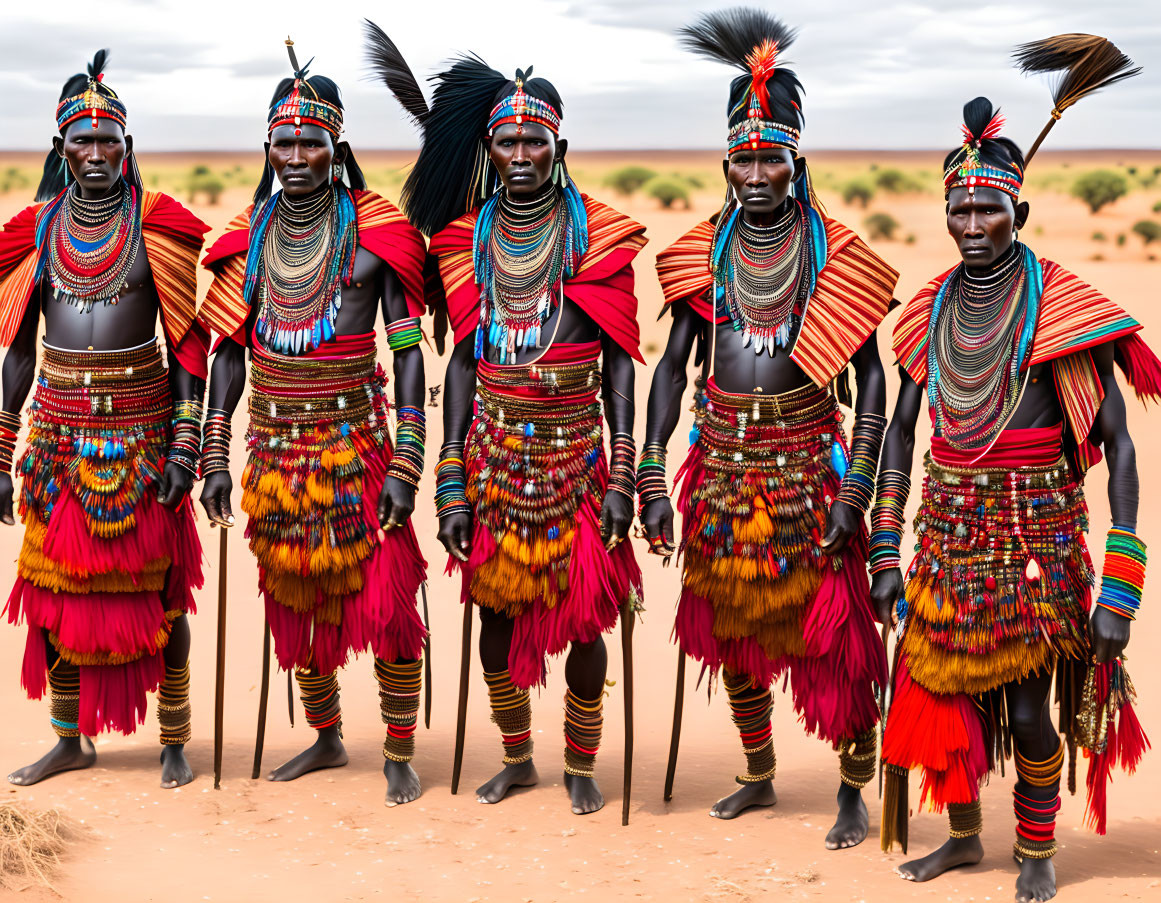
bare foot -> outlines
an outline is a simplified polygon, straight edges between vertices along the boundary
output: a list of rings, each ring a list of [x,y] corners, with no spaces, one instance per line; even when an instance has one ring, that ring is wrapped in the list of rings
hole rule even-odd
[[[172,789],[190,783],[194,777],[194,773],[184,753],[184,744],[175,744],[171,745],[163,745],[160,757],[162,768],[161,788],[166,789]]]
[[[1045,859],[1034,859],[1026,858],[1022,860],[1017,857],[1020,867],[1020,873],[1016,883],[1016,903],[1033,903],[1033,901],[1047,901],[1056,896],[1057,891],[1054,865],[1051,858]]]
[[[861,796],[861,790],[841,782],[837,797],[839,809],[835,824],[827,835],[825,842],[826,848],[830,850],[846,849],[858,845],[866,838],[868,831],[868,813]]]
[[[83,735],[79,737],[60,738],[54,747],[44,756],[36,762],[8,775],[9,782],[15,785],[24,786],[34,784],[50,776],[66,771],[88,768],[96,762],[95,748],[89,737]]]
[[[978,835],[963,838],[949,838],[941,847],[922,858],[906,862],[898,867],[897,872],[902,877],[910,881],[925,882],[953,868],[979,863],[983,857],[983,847]]]
[[[503,799],[512,788],[533,786],[538,783],[539,777],[532,760],[530,759],[523,763],[505,766],[502,771],[477,789],[477,801],[482,803],[493,804]]]
[[[588,814],[600,810],[604,805],[604,798],[594,778],[580,776],[564,773],[564,783],[570,797],[572,812],[576,814]]]
[[[717,801],[709,813],[712,817],[724,819],[733,819],[749,808],[760,807],[768,807],[776,804],[777,800],[771,780],[756,782],[741,782],[741,788],[732,794]]]
[[[385,802],[388,807],[392,807],[408,803],[418,799],[422,792],[420,781],[418,776],[409,763],[399,762],[389,759],[385,759],[383,771],[388,784]]]
[[[316,770],[345,766],[348,762],[348,756],[339,736],[337,728],[332,727],[318,731],[316,742],[309,748],[270,773],[267,779],[271,781],[290,781]]]

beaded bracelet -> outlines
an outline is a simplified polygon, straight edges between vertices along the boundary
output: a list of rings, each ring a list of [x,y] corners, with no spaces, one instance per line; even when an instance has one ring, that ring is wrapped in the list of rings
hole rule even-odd
[[[387,469],[387,475],[406,482],[414,487],[418,487],[423,468],[426,432],[426,417],[422,408],[407,406],[401,406],[396,409],[397,417],[396,441],[393,455]]]
[[[21,424],[21,416],[19,412],[0,411],[0,472],[10,473],[15,453],[15,446],[17,437]]]
[[[1102,574],[1101,592],[1095,604],[1133,620],[1138,611],[1143,593],[1146,561],[1146,545],[1136,535],[1134,529],[1114,525],[1107,534],[1105,556]]]
[[[852,434],[850,463],[846,473],[842,478],[836,500],[844,502],[863,514],[869,509],[874,498],[876,474],[887,421],[883,415],[861,412],[856,414]]]
[[[910,489],[910,476],[900,470],[886,469],[879,474],[876,500],[871,515],[871,528],[869,540],[869,569],[871,573],[900,567],[900,547],[904,523],[904,512]]]
[[[213,473],[229,470],[229,456],[232,431],[230,414],[226,410],[208,408],[202,430],[201,453],[201,474],[203,478]]]
[[[435,474],[436,482],[436,497],[437,516],[440,520],[455,513],[471,513],[472,509],[466,497],[466,472],[462,442],[448,442],[442,447]]]
[[[389,347],[392,352],[398,352],[417,345],[422,341],[422,334],[419,317],[409,317],[392,322],[386,326],[385,331]]]
[[[611,440],[608,489],[626,496],[631,500],[636,500],[636,484],[634,464],[636,457],[636,446],[632,435],[624,433],[614,433]]]
[[[167,454],[167,460],[180,466],[196,476],[197,475],[201,444],[203,404],[200,399],[182,399],[174,403],[173,436]]]
[[[666,476],[666,447],[660,443],[647,443],[643,449],[637,471],[636,484],[640,511],[650,502],[656,499],[668,496]]]

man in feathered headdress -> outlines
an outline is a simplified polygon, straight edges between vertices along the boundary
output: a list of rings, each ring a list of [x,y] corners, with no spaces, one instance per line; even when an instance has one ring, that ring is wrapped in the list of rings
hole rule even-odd
[[[7,610],[10,622],[29,624],[21,682],[34,699],[49,691],[52,726],[60,740],[42,759],[8,776],[12,784],[28,785],[61,771],[89,767],[97,758],[90,738],[104,728],[131,734],[145,718],[148,691],[159,690],[162,786],[171,789],[194,779],[183,749],[190,736],[188,611],[193,611],[192,591],[202,585],[201,552],[188,497],[197,469],[208,337],[195,320],[196,263],[207,227],[171,197],[143,190],[126,125],[126,106],[103,79],[107,51],[101,50],[87,69],[66,81],[57,109],[57,128],[35,204],[16,216],[0,234],[0,342],[9,347],[4,363],[4,397],[0,420],[0,520],[12,525],[13,482],[9,474],[23,405],[36,377],[36,337],[44,313],[44,350],[30,413],[27,449],[18,464],[24,541]],[[167,350],[166,366],[154,330],[159,312]]]
[[[201,500],[214,524],[231,524],[230,423],[246,382],[245,351],[250,350],[249,455],[242,477],[242,508],[249,516],[248,536],[259,567],[259,583],[279,665],[295,671],[308,723],[318,732],[315,744],[268,775],[270,780],[289,781],[313,770],[346,765],[336,671],[353,655],[372,648],[387,733],[383,749],[388,806],[411,802],[420,795],[420,782],[411,765],[421,686],[425,630],[415,602],[427,569],[409,519],[425,456],[424,374],[419,318],[423,311],[424,239],[388,201],[368,190],[348,142],[342,141],[343,107],[337,84],[300,66],[288,39],[293,75],[279,82],[268,109],[267,163],[253,202],[212,247],[203,262],[216,276],[198,317],[220,337],[213,362],[203,444],[205,485]],[[394,365],[396,435],[390,442],[387,378],[377,360],[375,325],[381,308]]]
[[[1029,219],[1029,204],[1019,199],[1027,161],[1013,141],[1001,135],[1003,120],[988,99],[979,97],[965,105],[962,143],[945,159],[946,224],[963,260],[933,280],[905,307],[895,328],[894,349],[901,368],[901,391],[887,436],[872,523],[872,595],[885,619],[897,604],[896,674],[882,752],[887,771],[881,841],[884,851],[897,841],[907,850],[908,770],[923,768],[922,801],[949,813],[950,837],[937,851],[899,867],[902,876],[919,882],[982,858],[980,783],[1014,745],[1017,901],[1047,900],[1055,895],[1054,834],[1065,748],[1085,747],[1090,757],[1090,820],[1103,832],[1105,779],[1114,760],[1133,768],[1145,746],[1131,709],[1132,689],[1119,658],[1142,592],[1146,547],[1136,534],[1138,480],[1121,391],[1113,370],[1116,361],[1139,394],[1158,396],[1161,365],[1138,334],[1141,327],[1128,313],[1056,263],[1037,256],[1015,236]],[[1027,70],[1066,69],[1051,120],[1083,95],[1135,72],[1127,58],[1101,37],[1066,35],[1022,47],[1017,56]],[[1112,528],[1108,535],[1100,597],[1091,605],[1092,566],[1083,536],[1089,523],[1081,482],[1103,447],[1108,459]],[[914,449],[914,428],[926,393],[934,429],[915,527],[917,543],[904,590],[900,545]],[[1054,670],[1060,707],[1060,736],[1048,713]]]
[[[403,190],[403,205],[413,223],[429,235],[439,271],[440,308],[446,307],[455,342],[445,381],[444,441],[437,470],[439,537],[463,574],[463,602],[480,608],[480,654],[496,723],[503,739],[504,769],[476,791],[480,802],[496,803],[512,788],[538,782],[532,758],[530,688],[545,682],[547,657],[569,649],[566,665],[564,780],[575,814],[594,812],[605,804],[593,771],[602,733],[607,655],[602,634],[614,628],[620,610],[631,619],[640,588],[640,571],[625,538],[632,520],[634,359],[641,360],[631,262],[645,243],[643,226],[579,192],[565,168],[566,140],[559,136],[563,105],[555,86],[526,69],[509,79],[474,56],[464,56],[438,76],[430,110],[415,110],[423,125],[423,147]],[[606,461],[602,438],[602,414],[612,433],[610,461]],[[416,86],[399,98],[423,97]]]
[[[748,766],[739,790],[715,803],[710,815],[731,819],[750,807],[774,805],[775,756],[771,723],[773,678],[788,671],[795,709],[810,731],[839,749],[838,817],[825,842],[831,850],[856,845],[867,836],[868,818],[860,790],[875,774],[876,687],[886,682],[886,657],[873,620],[866,573],[867,539],[863,518],[870,503],[883,431],[885,392],[874,332],[889,308],[897,274],[851,231],[819,210],[798,145],[803,121],[799,79],[780,62],[795,33],[777,19],[754,9],[739,8],[706,15],[681,31],[684,44],[697,53],[743,69],[731,84],[728,106],[727,201],[717,218],[701,223],[658,257],[658,272],[673,323],[666,350],[655,372],[649,400],[647,439],[638,470],[641,519],[652,552],[673,553],[673,513],[665,477],[666,445],[680,418],[687,362],[697,340],[705,364],[697,390],[696,423],[681,490],[683,582],[675,633],[682,650],[722,677]],[[834,388],[838,377],[849,405],[845,372],[853,363],[859,390],[849,454]]]

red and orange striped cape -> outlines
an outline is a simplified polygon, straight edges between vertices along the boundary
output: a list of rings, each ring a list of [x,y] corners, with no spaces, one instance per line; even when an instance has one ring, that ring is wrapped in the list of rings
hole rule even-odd
[[[423,272],[426,250],[422,234],[412,226],[397,207],[376,193],[356,189],[353,193],[356,205],[358,244],[387,263],[401,282],[410,316],[422,316],[425,310]],[[197,318],[208,329],[222,337],[232,337],[241,344],[246,344],[243,329],[250,310],[242,295],[253,205],[249,205],[229,223],[224,234],[215,241],[204,258],[203,265],[214,273],[214,278]]]
[[[790,357],[814,383],[824,387],[846,368],[851,358],[880,324],[890,309],[899,274],[868,247],[854,232],[835,220],[824,216],[827,241],[827,260],[818,277],[815,291],[807,303],[801,327]],[[657,256],[656,268],[667,306],[679,301],[686,301],[696,313],[708,321],[714,317],[712,300],[713,275],[710,263],[714,224],[705,220]],[[725,322],[725,314],[717,317],[717,322]]]
[[[1040,258],[1044,285],[1039,315],[1025,368],[1051,362],[1056,389],[1079,450],[1078,461],[1083,470],[1100,460],[1100,450],[1088,440],[1104,394],[1090,349],[1109,342],[1115,343],[1116,360],[1139,397],[1161,398],[1161,363],[1138,333],[1143,327],[1122,308],[1055,262]],[[927,377],[928,349],[934,299],[945,279],[954,271],[954,267],[931,281],[904,307],[893,332],[893,348],[898,362],[918,385],[924,385]]]
[[[639,347],[640,338],[632,266],[632,261],[647,242],[644,226],[608,206],[582,194],[588,218],[589,247],[575,274],[564,282],[564,296],[579,306],[619,346],[639,361],[643,361]],[[446,301],[454,342],[458,343],[471,336],[478,323],[480,298],[473,262],[473,234],[478,213],[477,209],[455,220],[431,239],[430,252],[438,261],[441,286],[432,286],[431,300],[433,307]]]
[[[161,193],[146,191],[142,197],[141,217],[142,239],[158,296],[164,333],[170,353],[176,353],[184,368],[195,376],[206,378],[207,335],[195,325],[197,258],[209,227],[173,198]],[[9,222],[0,233],[0,344],[6,347],[13,341],[26,311],[40,257],[40,250],[34,245],[37,219],[44,204],[38,203],[26,208]]]

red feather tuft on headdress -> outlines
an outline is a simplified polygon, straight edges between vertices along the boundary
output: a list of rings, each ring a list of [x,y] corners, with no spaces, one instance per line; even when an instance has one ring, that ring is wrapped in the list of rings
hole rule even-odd
[[[770,116],[767,82],[774,74],[779,47],[776,41],[767,38],[750,52],[746,58],[753,80],[753,92],[757,97],[763,116]]]
[[[965,145],[970,145],[978,149],[982,141],[999,138],[1006,120],[998,110],[978,136],[973,134],[966,124],[961,125]]]

